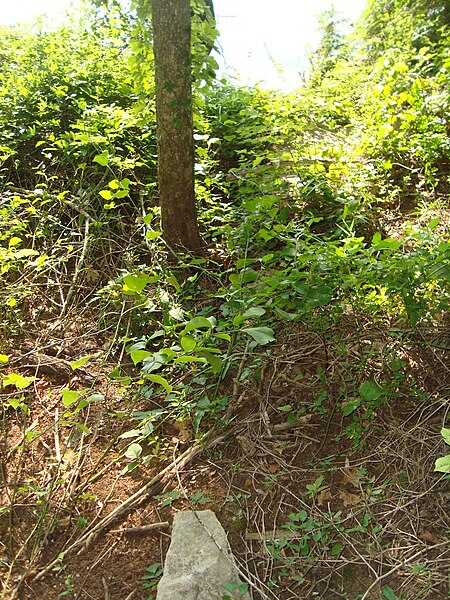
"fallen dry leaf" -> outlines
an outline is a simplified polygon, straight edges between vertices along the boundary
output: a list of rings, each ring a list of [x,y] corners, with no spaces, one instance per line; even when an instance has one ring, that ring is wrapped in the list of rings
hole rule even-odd
[[[360,470],[357,468],[353,468],[355,469],[350,468],[350,463],[348,457],[346,457],[345,462],[345,466],[341,480],[344,485],[351,485],[354,487],[359,489],[360,483]]]
[[[319,493],[317,497],[317,502],[319,506],[326,506],[329,501],[332,500],[332,496],[331,491],[327,488],[325,489],[324,489],[320,492]]]
[[[340,490],[339,492],[339,496],[341,500],[342,500],[345,507],[353,506],[358,504],[361,500],[361,496],[357,494],[351,493],[344,490]]]
[[[426,542],[427,543],[433,544],[437,544],[441,541],[436,531],[432,528],[425,528],[420,531],[419,535],[419,539]]]

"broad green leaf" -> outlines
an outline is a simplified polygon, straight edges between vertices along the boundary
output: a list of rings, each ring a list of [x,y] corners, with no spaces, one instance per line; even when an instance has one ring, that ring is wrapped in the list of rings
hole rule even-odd
[[[72,369],[72,370],[76,371],[75,370],[81,367],[89,361],[92,357],[92,355],[88,355],[74,361],[70,361],[70,365]]]
[[[64,420],[59,422],[61,423],[59,424],[66,426],[75,427],[77,428],[84,433],[84,434],[89,435],[91,432],[90,428],[83,424],[78,422]]]
[[[105,396],[103,394],[99,393],[95,393],[90,395],[86,398],[86,402],[89,403],[98,402],[102,402],[105,400]]]
[[[221,333],[213,333],[214,337],[220,339],[230,342],[231,341],[231,337],[229,334]]]
[[[342,408],[342,412],[344,416],[348,416],[351,414],[360,407],[361,401],[358,399],[353,399],[346,403]]]
[[[195,349],[197,345],[197,342],[193,336],[186,335],[182,335],[180,339],[180,343],[182,347],[185,352],[189,352]]]
[[[162,232],[158,231],[147,231],[146,234],[146,239],[150,241],[151,241],[158,238],[162,236]]]
[[[362,399],[368,402],[372,402],[380,398],[383,394],[383,389],[377,384],[373,381],[366,381],[360,385],[358,390],[360,395]]]
[[[125,453],[125,457],[131,460],[135,460],[139,458],[142,453],[142,447],[139,443],[134,443],[130,445]]]
[[[19,398],[7,398],[7,402],[15,411],[19,408],[21,409],[23,413],[28,415],[30,412],[29,408],[24,402],[24,398],[23,396]]]
[[[9,356],[4,354],[0,354],[0,364],[5,364],[9,362]]]
[[[257,260],[252,258],[245,258],[241,259],[238,259],[236,266],[237,269],[240,270],[249,266],[249,265],[253,264],[258,261]]]
[[[265,327],[257,327],[253,328],[244,328],[241,330],[254,339],[257,343],[261,345],[265,345],[271,342],[275,341],[274,332],[271,328]]]
[[[168,283],[174,287],[177,292],[181,292],[181,287],[178,281],[174,275],[173,274],[169,274],[171,275],[167,277],[167,283]]]
[[[306,292],[305,299],[305,303],[310,307],[316,307],[323,306],[329,303],[332,298],[334,293],[334,289],[326,286],[320,286],[316,288],[308,288]]]
[[[137,275],[128,274],[124,276],[123,281],[127,289],[133,292],[141,293],[149,281],[149,277],[145,274],[141,274]]]
[[[135,366],[142,361],[147,358],[152,357],[154,353],[146,350],[135,350],[131,352],[130,351],[130,356]]]
[[[108,164],[109,158],[108,160],[108,155],[107,151],[104,151],[101,155],[97,155],[94,157],[93,162],[95,162],[101,165],[102,166],[107,166]]]
[[[445,442],[450,445],[450,429],[448,428],[442,428],[440,432]]]
[[[435,461],[435,467],[434,471],[446,473],[450,473],[450,454],[443,457],[439,458]]]
[[[117,199],[122,199],[128,196],[129,195],[129,191],[127,190],[119,190],[114,193],[114,197]]]
[[[142,435],[142,430],[138,429],[132,429],[134,430],[129,430],[125,432],[119,436],[119,439],[128,439],[132,438],[139,437]]]
[[[398,599],[394,591],[391,587],[387,586],[386,585],[383,589],[383,595],[386,600],[398,600]]]
[[[196,363],[205,363],[207,359],[199,357],[190,355],[182,355],[174,360],[175,365],[176,364],[183,363],[191,363],[189,362]]]
[[[204,317],[200,316],[199,316],[192,318],[186,325],[183,332],[189,332],[198,329],[202,329],[204,328],[211,329],[212,325],[210,321]]]
[[[19,390],[25,389],[30,386],[32,382],[36,381],[37,378],[32,376],[28,377],[23,376],[19,374],[14,373],[10,373],[3,378],[2,382],[4,387],[8,386],[12,386]]]
[[[62,402],[65,407],[68,408],[77,401],[80,395],[80,393],[76,391],[68,389],[69,388],[64,388],[62,391]]]
[[[165,391],[169,394],[171,393],[173,388],[172,387],[165,378],[159,375],[151,374],[145,374],[144,377],[145,379],[153,382],[158,384],[165,389]]]
[[[262,307],[252,307],[247,310],[241,315],[236,316],[233,320],[233,325],[237,327],[244,321],[250,318],[259,317],[265,314],[266,310]]]
[[[259,272],[249,268],[242,271],[238,274],[231,274],[229,277],[230,281],[235,287],[239,287],[243,284],[256,281],[259,277]]]
[[[112,199],[113,198],[113,194],[111,190],[104,189],[99,192],[99,194],[103,199],[108,200]]]
[[[339,543],[338,544],[334,544],[331,549],[331,555],[334,556],[338,556],[341,554],[343,547],[343,545]]]
[[[120,185],[119,181],[116,179],[109,182],[108,185],[110,188],[115,190],[119,189]]]
[[[267,312],[266,311],[263,307],[252,307],[250,308],[244,312],[242,316],[247,318],[254,317],[258,317],[263,315]]]
[[[197,352],[198,356],[205,358],[211,366],[213,372],[217,374],[221,372],[223,367],[223,365],[222,360],[218,357],[213,355],[212,353],[205,350],[201,350]]]

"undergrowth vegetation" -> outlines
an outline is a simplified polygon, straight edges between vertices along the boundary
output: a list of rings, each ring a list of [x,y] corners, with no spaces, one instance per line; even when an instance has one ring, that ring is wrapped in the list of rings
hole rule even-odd
[[[231,507],[233,527],[255,543],[253,524],[272,515],[261,535],[260,559],[247,562],[247,574],[255,598],[444,598],[449,558],[444,549],[450,530],[444,507],[435,517],[410,517],[388,503],[395,496],[400,510],[444,488],[449,473],[448,368],[450,129],[449,2],[372,1],[350,38],[341,36],[336,22],[313,62],[310,82],[292,94],[237,87],[222,79],[195,86],[196,189],[202,233],[209,250],[205,257],[173,257],[160,232],[156,174],[156,147],[152,69],[144,69],[140,55],[148,31],[138,19],[116,9],[91,11],[54,29],[42,22],[32,28],[3,28],[0,43],[0,352],[2,396],[0,542],[1,598],[25,589],[25,597],[90,597],[77,590],[68,559],[105,520],[96,482],[114,469],[135,493],[136,476],[149,479],[180,458],[213,449],[232,483],[253,451],[244,444],[252,413],[270,437],[299,426],[316,426],[314,451],[300,453],[302,478],[276,508],[266,502],[269,492],[289,487],[283,478],[298,467],[300,438],[291,457],[286,439],[279,440],[272,462],[228,491],[222,505]],[[179,478],[161,489],[147,489],[163,511],[184,500],[190,508],[210,503],[208,488],[185,493]],[[139,585],[138,596],[148,598],[161,571],[156,560]],[[268,493],[258,496],[266,517],[251,506],[254,481]],[[49,574],[55,579],[56,595],[39,587]],[[371,446],[381,464],[389,456],[390,469],[371,466]],[[390,516],[408,521],[403,539]],[[417,430],[421,448],[407,431],[407,423]],[[232,458],[239,441],[243,455]],[[132,507],[123,499],[124,515]]]

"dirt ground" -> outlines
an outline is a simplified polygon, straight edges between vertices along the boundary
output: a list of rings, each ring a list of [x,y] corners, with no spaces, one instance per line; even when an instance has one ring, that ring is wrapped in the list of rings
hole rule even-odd
[[[377,327],[352,313],[344,314],[338,323],[324,323],[319,332],[299,323],[279,332],[276,344],[250,353],[248,345],[236,348],[240,360],[221,385],[221,393],[229,399],[221,417],[201,424],[202,437],[196,439],[188,423],[176,428],[168,425],[161,437],[159,456],[127,473],[123,450],[127,441],[118,437],[133,426],[129,418],[117,418],[118,412],[127,410],[124,390],[107,376],[116,363],[105,351],[107,340],[92,319],[66,317],[72,326],[44,327],[33,346],[21,339],[8,368],[37,379],[21,393],[30,410],[24,433],[24,414],[6,403],[14,390],[4,388],[1,453],[0,572],[3,599],[145,600],[155,594],[156,578],[143,579],[152,565],[163,564],[170,540],[170,523],[176,511],[213,509],[222,523],[253,599],[361,598],[446,599],[450,566],[450,497],[447,480],[433,471],[435,459],[445,451],[439,433],[447,418],[449,373],[446,353],[424,341],[437,338],[445,331],[423,331],[418,338],[398,337],[394,327]],[[381,380],[388,374],[387,356],[399,357],[402,374],[389,397],[362,423],[342,409],[341,397],[368,371]],[[62,419],[61,389],[89,386],[104,398],[84,409],[83,422],[91,434]],[[68,361],[88,353],[96,356],[89,364],[73,372]],[[411,378],[416,394],[411,398]],[[144,397],[137,407],[146,408]]]

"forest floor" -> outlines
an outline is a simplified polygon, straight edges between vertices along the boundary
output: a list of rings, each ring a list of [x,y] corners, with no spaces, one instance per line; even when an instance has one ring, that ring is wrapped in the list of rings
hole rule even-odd
[[[117,411],[124,411],[123,390],[107,376],[117,364],[117,357],[104,358],[108,341],[88,311],[71,312],[57,323],[30,302],[28,334],[16,348],[10,366],[37,378],[24,395],[33,398],[32,422],[27,422],[27,432],[41,431],[35,443],[25,444],[21,412],[5,411],[1,443],[2,505],[13,507],[0,513],[0,577],[7,582],[10,598],[33,600],[68,598],[88,600],[146,600],[157,581],[157,563],[163,564],[170,539],[169,524],[176,510],[213,509],[227,531],[244,579],[250,582],[253,598],[373,598],[436,599],[447,598],[450,551],[446,537],[450,500],[445,481],[432,471],[446,410],[445,392],[449,383],[449,369],[444,353],[429,342],[437,333],[423,330],[412,337],[353,313],[350,306],[339,322],[317,329],[294,323],[277,332],[277,342],[268,349],[249,351],[249,346],[236,347],[240,365],[220,384],[228,397],[228,426],[211,420],[211,431],[198,443],[186,422],[177,428],[168,423],[162,439],[159,457],[127,474],[120,435],[134,425],[130,414],[117,420]],[[369,427],[354,433],[363,440],[355,449],[350,429],[359,425],[335,407],[348,381],[358,377],[363,357],[372,354],[374,370],[381,375],[386,367],[381,360],[395,345],[420,395],[412,399],[394,380],[395,398],[381,403]],[[103,397],[89,406],[83,421],[91,436],[61,419],[61,389],[87,386]],[[97,358],[87,366],[72,372],[69,360],[88,354]],[[142,397],[132,409],[149,410],[149,400]],[[145,527],[160,523],[153,531]]]

